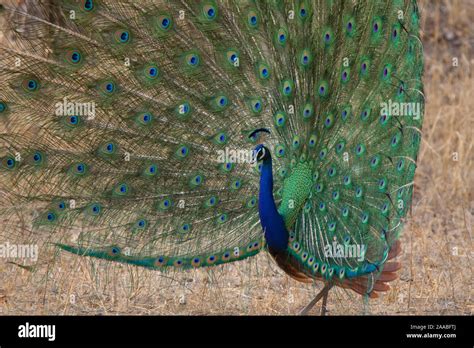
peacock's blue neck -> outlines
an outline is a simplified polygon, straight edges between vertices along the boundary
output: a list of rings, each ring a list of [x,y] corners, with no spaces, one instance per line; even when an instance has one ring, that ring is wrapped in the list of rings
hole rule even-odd
[[[260,221],[263,229],[268,246],[275,251],[285,251],[288,243],[288,235],[283,218],[278,212],[273,195],[273,185],[272,162],[271,155],[262,162],[262,168],[260,177],[259,208]]]

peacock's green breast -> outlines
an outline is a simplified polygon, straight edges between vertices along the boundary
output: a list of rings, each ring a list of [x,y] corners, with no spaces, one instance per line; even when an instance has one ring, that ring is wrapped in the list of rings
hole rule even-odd
[[[279,212],[283,217],[287,230],[291,230],[297,219],[306,201],[311,193],[312,185],[313,185],[311,164],[308,162],[298,162],[291,170],[288,177],[284,181],[282,191],[282,200],[279,208]]]

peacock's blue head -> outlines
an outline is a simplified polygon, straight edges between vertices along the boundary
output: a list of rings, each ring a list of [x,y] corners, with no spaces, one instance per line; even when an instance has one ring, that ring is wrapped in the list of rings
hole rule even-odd
[[[265,161],[271,159],[271,157],[270,150],[262,144],[260,144],[256,146],[254,150],[255,157],[257,162]]]
[[[271,160],[271,155],[269,149],[262,144],[259,144],[255,147],[254,152],[255,158],[257,162]],[[265,128],[259,128],[250,133],[249,138],[256,138],[259,134],[260,133],[265,133],[270,134],[269,130]]]

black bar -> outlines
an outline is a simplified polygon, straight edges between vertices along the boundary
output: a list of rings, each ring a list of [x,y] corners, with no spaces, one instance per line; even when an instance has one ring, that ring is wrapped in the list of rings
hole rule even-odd
[[[314,347],[324,344],[363,345],[401,344],[430,345],[446,344],[450,346],[464,345],[472,348],[474,327],[472,317],[466,316],[377,316],[351,317],[347,316],[309,317],[269,317],[256,316],[252,317],[216,316],[203,317],[183,316],[114,316],[31,316],[27,317],[11,316],[0,317],[0,347],[5,348],[17,345],[25,346],[86,344],[91,345],[129,345],[133,347],[148,344],[155,345],[220,345],[224,347],[234,344],[279,344],[294,345],[300,343],[309,344]],[[33,325],[55,325],[55,340],[50,342],[47,338],[19,338],[19,327],[26,324]],[[436,334],[455,334],[456,337],[435,337],[408,338],[407,334],[431,335]]]

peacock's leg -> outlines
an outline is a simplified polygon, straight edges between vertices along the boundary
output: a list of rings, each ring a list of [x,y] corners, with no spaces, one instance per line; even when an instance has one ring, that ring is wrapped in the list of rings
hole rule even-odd
[[[324,298],[323,303],[324,307],[326,306],[327,296],[330,289],[332,288],[333,284],[329,283],[326,283],[324,287],[315,297],[304,309],[299,312],[299,315],[306,315],[323,296]],[[324,315],[323,312],[322,315]]]
[[[325,315],[327,311],[327,300],[329,292],[329,288],[323,295],[323,300],[321,308],[321,316],[325,316]]]

